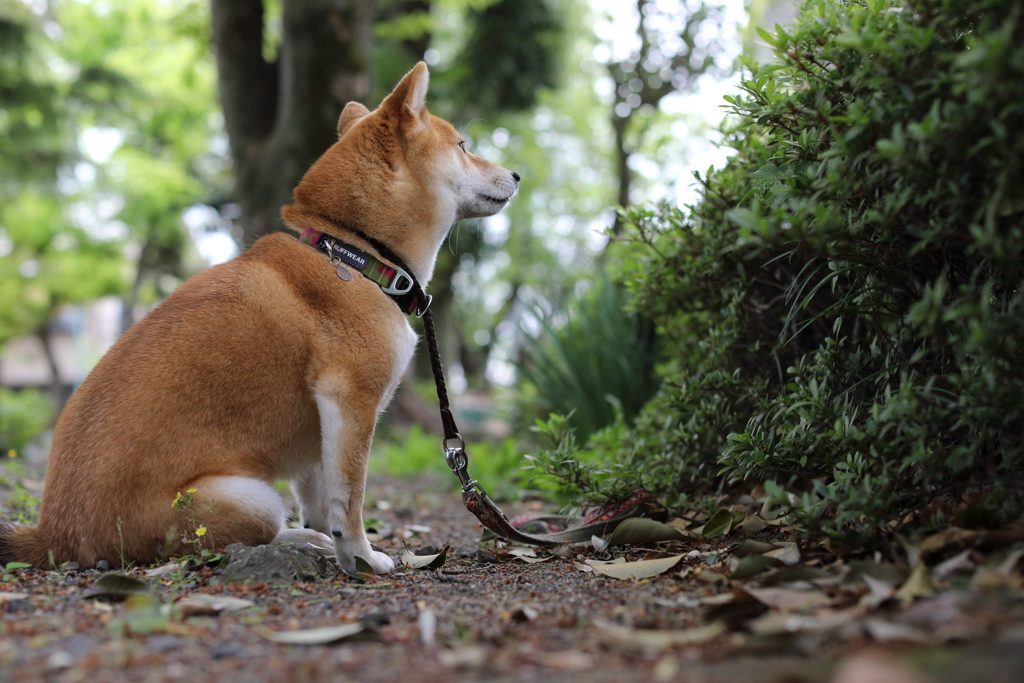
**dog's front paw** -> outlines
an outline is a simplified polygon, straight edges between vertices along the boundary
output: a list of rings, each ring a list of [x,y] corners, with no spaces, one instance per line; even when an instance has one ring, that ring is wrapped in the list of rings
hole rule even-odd
[[[370,549],[370,557],[363,557],[373,568],[375,574],[378,575],[389,573],[394,570],[395,566],[394,561],[389,556],[384,553]]]
[[[358,572],[355,557],[359,557],[366,561],[370,566],[375,574],[379,575],[389,573],[395,569],[395,562],[388,555],[371,549],[367,546],[365,549],[358,550],[350,554],[341,552],[337,554],[338,563],[342,570],[349,574],[355,574]]]

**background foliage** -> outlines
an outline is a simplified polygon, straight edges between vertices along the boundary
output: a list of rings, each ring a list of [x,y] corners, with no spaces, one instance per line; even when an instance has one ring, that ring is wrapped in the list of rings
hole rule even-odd
[[[848,538],[911,524],[935,524],[956,513],[958,523],[1005,521],[1019,513],[1024,400],[1022,279],[1024,138],[1024,32],[1019,3],[1004,0],[833,3],[808,1],[796,26],[760,36],[774,46],[777,64],[749,68],[738,95],[727,98],[736,117],[727,138],[737,152],[725,169],[702,176],[704,199],[686,211],[659,205],[628,214],[630,246],[620,260],[622,280],[636,294],[635,306],[656,320],[669,346],[662,387],[632,428],[613,427],[570,462],[564,434],[547,424],[558,447],[539,456],[539,464],[595,496],[642,484],[657,489],[673,502],[720,489],[730,480],[768,478],[783,483],[779,501],[792,508],[807,529]],[[626,462],[613,463],[607,455],[626,452]]]

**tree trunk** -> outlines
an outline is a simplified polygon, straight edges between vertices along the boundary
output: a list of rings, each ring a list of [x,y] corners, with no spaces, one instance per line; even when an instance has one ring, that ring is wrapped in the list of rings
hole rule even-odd
[[[235,197],[241,207],[242,247],[247,247],[265,233],[284,228],[280,218],[280,207],[291,200],[292,191],[310,165],[337,139],[336,123],[345,103],[355,100],[367,104],[372,79],[372,30],[375,0],[307,0],[283,2],[283,35],[278,60],[268,63],[262,54],[264,11],[262,3],[255,0],[211,0],[214,45],[217,55],[220,94],[235,170]]]
[[[62,409],[67,397],[60,379],[59,370],[50,340],[48,323],[44,323],[34,332],[40,342],[50,371],[51,377],[49,389],[52,402],[56,409],[55,414],[59,414]],[[48,320],[53,316],[50,316],[46,319]]]
[[[630,151],[627,146],[626,133],[631,117],[632,116],[622,117],[613,112],[612,119],[612,124],[615,135],[616,150],[616,166],[618,177],[618,185],[617,204],[625,209],[630,203],[630,191],[632,178],[629,163]],[[614,236],[622,235],[623,227],[622,220],[617,212],[612,229]]]

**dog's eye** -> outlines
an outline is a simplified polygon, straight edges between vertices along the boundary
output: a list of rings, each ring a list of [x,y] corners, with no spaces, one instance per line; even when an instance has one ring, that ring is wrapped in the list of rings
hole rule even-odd
[[[466,140],[462,140],[458,142],[458,144],[463,152],[467,152],[465,144],[466,144]]]

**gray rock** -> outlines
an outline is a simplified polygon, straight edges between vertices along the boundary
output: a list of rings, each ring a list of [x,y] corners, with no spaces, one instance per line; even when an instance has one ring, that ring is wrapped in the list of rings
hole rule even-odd
[[[458,558],[470,558],[468,559],[476,558],[478,546],[474,543],[457,546],[453,551],[454,556]]]
[[[225,550],[230,560],[221,572],[221,579],[226,582],[243,582],[247,581],[277,583],[312,582],[335,576],[338,570],[326,557],[308,547],[288,544],[250,547],[239,544],[231,544]]]
[[[476,559],[481,562],[494,563],[500,562],[500,558],[494,553],[489,550],[483,548],[479,548],[476,553]]]
[[[101,559],[96,562],[95,568],[100,571],[104,572],[110,570],[110,565],[108,561],[104,559]]]

